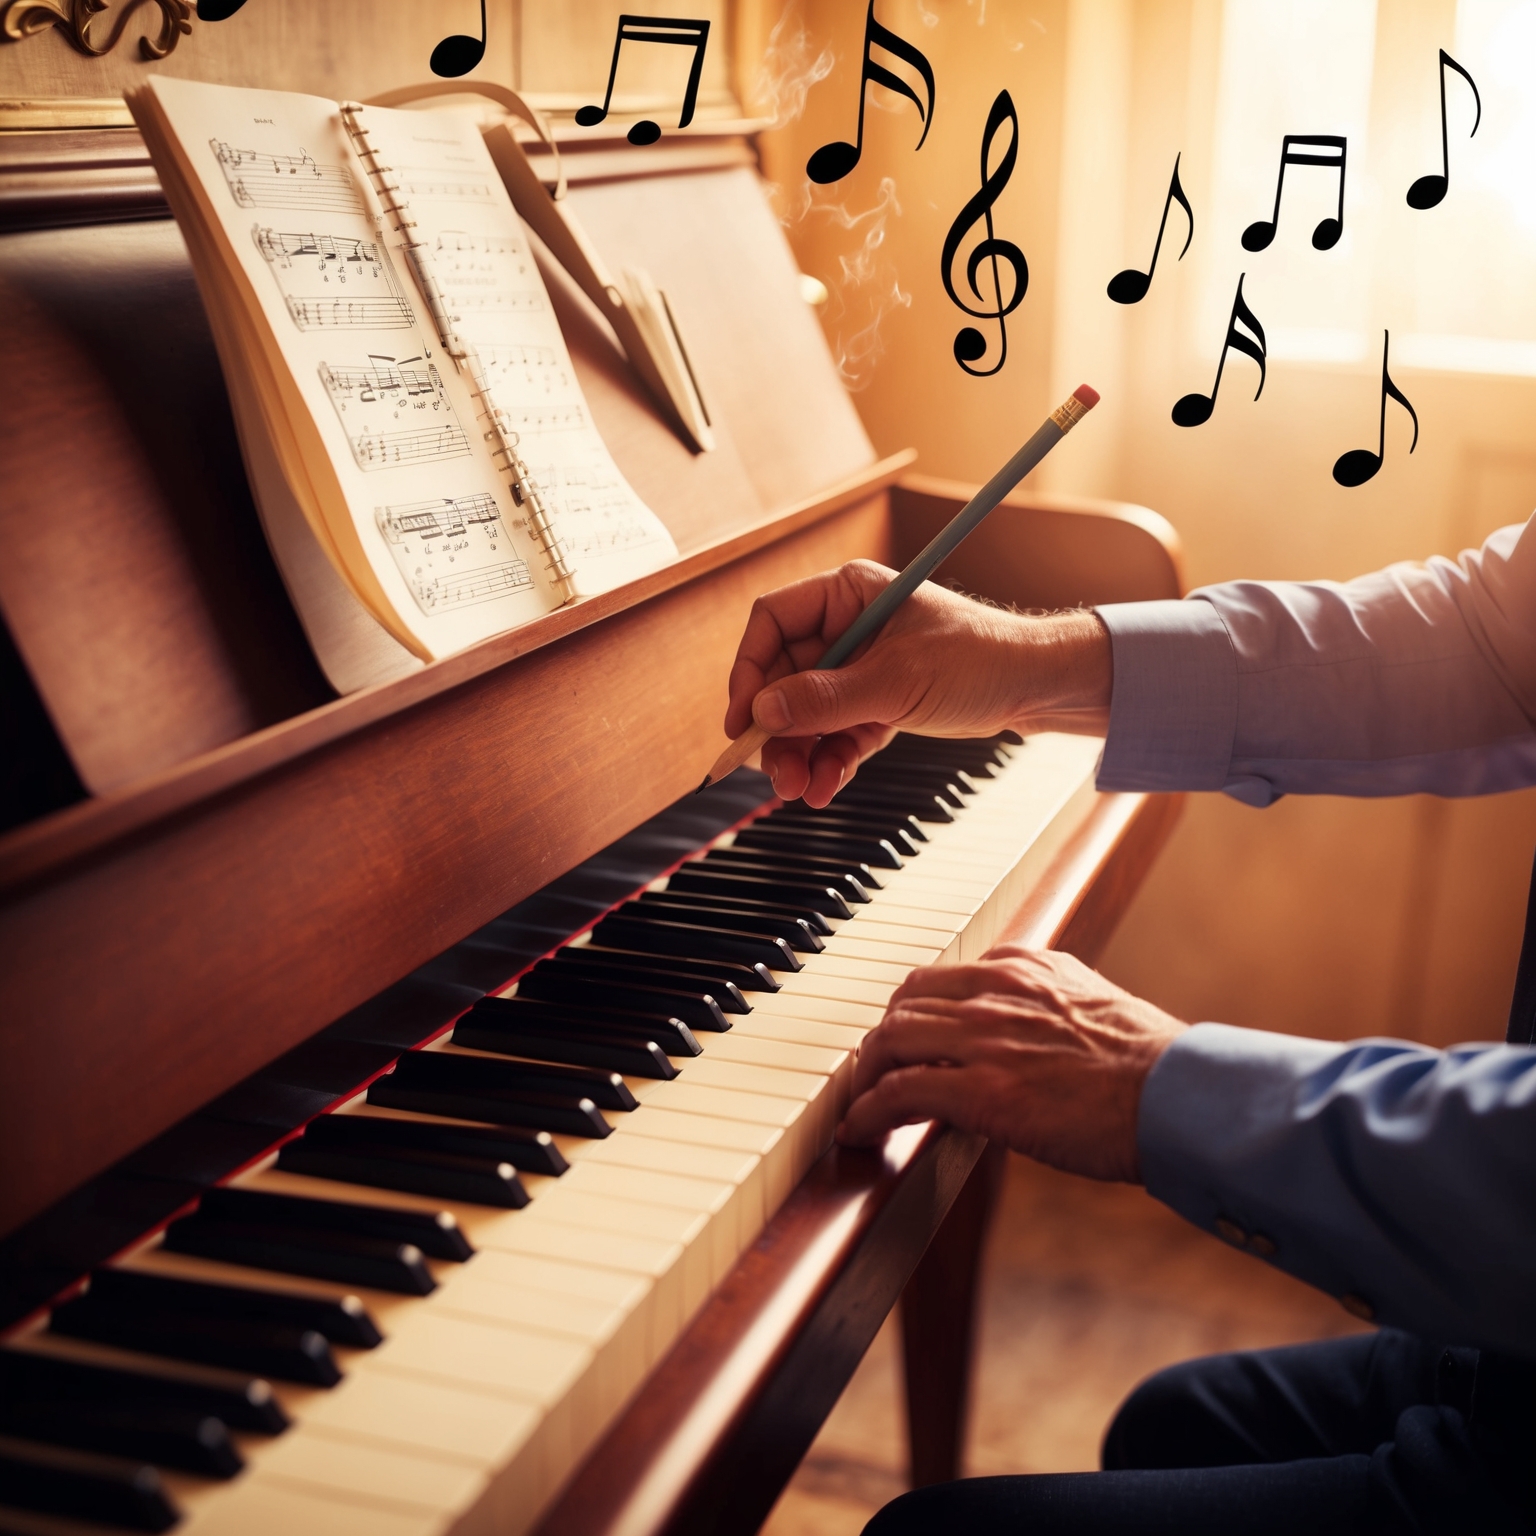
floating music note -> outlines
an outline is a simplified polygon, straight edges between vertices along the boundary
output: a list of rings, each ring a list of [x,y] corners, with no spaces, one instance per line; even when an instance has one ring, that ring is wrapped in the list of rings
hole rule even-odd
[[[1241,237],[1241,246],[1252,252],[1264,250],[1271,244],[1277,229],[1286,169],[1289,165],[1318,166],[1337,171],[1339,175],[1337,217],[1321,220],[1312,232],[1311,243],[1316,250],[1330,250],[1342,236],[1346,171],[1347,139],[1337,135],[1287,135],[1283,137],[1282,153],[1273,212],[1270,220],[1254,222],[1245,229]],[[1292,146],[1305,146],[1300,151]]]
[[[1419,433],[1418,419],[1412,404],[1391,379],[1388,370],[1389,333],[1384,331],[1378,450],[1358,449],[1346,452],[1337,459],[1332,470],[1333,478],[1340,486],[1352,488],[1363,484],[1376,474],[1384,461],[1385,433],[1385,408],[1388,395],[1407,410],[1415,426],[1409,454],[1415,450]]]
[[[1257,401],[1265,384],[1267,347],[1263,327],[1243,298],[1244,273],[1239,280],[1213,388],[1209,396],[1193,393],[1181,397],[1172,408],[1172,421],[1182,427],[1193,427],[1205,423],[1213,412],[1228,351],[1234,349],[1254,360],[1260,368],[1259,386],[1253,398]],[[1252,335],[1246,335],[1237,329],[1240,323],[1248,328]]]
[[[1442,149],[1442,174],[1430,174],[1419,178],[1412,183],[1406,195],[1408,205],[1417,210],[1426,210],[1439,204],[1445,196],[1449,186],[1449,167],[1445,85],[1445,72],[1447,65],[1465,79],[1473,93],[1477,111],[1470,137],[1475,135],[1480,124],[1481,108],[1480,94],[1471,75],[1442,49],[1439,52],[1439,82]]]
[[[981,190],[964,205],[946,236],[941,257],[941,276],[947,296],[965,313],[980,319],[995,320],[999,327],[999,356],[991,368],[972,367],[986,353],[988,341],[980,330],[966,325],[956,336],[953,349],[956,362],[972,377],[987,377],[997,373],[1007,360],[1006,317],[1020,305],[1028,289],[1029,275],[1026,257],[1015,243],[995,236],[991,207],[1007,185],[1016,163],[1019,140],[1018,118],[1009,91],[1002,90],[993,103],[984,130],[981,149]],[[985,223],[986,236],[975,245],[965,264],[966,283],[977,304],[968,303],[956,290],[951,270],[966,235],[979,220]],[[1011,126],[1011,139],[995,171],[988,171],[994,139],[1005,122]],[[976,280],[983,262],[990,262],[993,300],[989,308]],[[1012,285],[1005,302],[999,272],[1000,260],[1011,268]]]
[[[446,36],[435,46],[429,59],[429,65],[433,72],[441,77],[455,78],[465,75],[477,66],[483,59],[486,47],[486,13],[485,0],[481,0],[480,9],[481,30],[478,38],[463,34]]]
[[[1187,251],[1193,238],[1194,222],[1192,208],[1179,180],[1179,155],[1176,159],[1149,268],[1145,273],[1135,269],[1126,269],[1116,274],[1107,287],[1108,298],[1119,304],[1130,305],[1139,302],[1148,291],[1155,271],[1169,211],[1173,202],[1177,201],[1187,216],[1189,227],[1185,243],[1179,254],[1179,261]]]
[[[930,129],[935,96],[935,79],[930,63],[920,50],[875,20],[874,0],[870,0],[867,14],[860,84],[856,139],[854,143],[835,141],[821,146],[809,158],[806,169],[809,179],[818,184],[828,184],[842,179],[856,167],[861,157],[868,84],[873,82],[898,93],[913,103],[924,126],[916,148],[921,149]],[[879,48],[901,60],[918,72],[926,88],[926,107],[913,88],[899,76],[871,58],[871,48]]]
[[[216,22],[227,20],[242,8],[246,0],[197,0],[196,13],[199,20],[205,22]]]
[[[575,122],[584,127],[595,126],[606,120],[621,52],[625,41],[648,42],[695,48],[678,124],[679,129],[687,127],[693,119],[710,26],[708,20],[640,16],[625,14],[620,16],[603,105],[584,105],[575,112]],[[659,124],[642,118],[626,133],[629,142],[638,146],[656,143],[662,133]]]

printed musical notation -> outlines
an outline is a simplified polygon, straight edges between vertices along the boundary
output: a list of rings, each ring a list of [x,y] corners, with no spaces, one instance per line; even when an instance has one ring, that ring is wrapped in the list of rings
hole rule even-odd
[[[1449,187],[1449,161],[1445,71],[1448,66],[1463,78],[1471,88],[1476,106],[1476,115],[1469,137],[1475,136],[1481,119],[1481,101],[1477,86],[1471,75],[1442,48],[1439,52],[1439,90],[1442,151],[1442,173],[1432,173],[1414,180],[1406,195],[1406,202],[1412,208],[1422,211],[1435,207],[1444,199]]]
[[[999,93],[990,110],[981,141],[981,190],[964,205],[946,236],[941,255],[941,278],[948,297],[967,315],[998,323],[997,360],[988,368],[975,366],[986,353],[989,341],[977,327],[964,326],[955,337],[952,351],[959,366],[974,378],[996,375],[1007,359],[1006,317],[1024,300],[1030,277],[1024,253],[1014,242],[996,237],[991,208],[1006,186],[1016,165],[1019,142],[1019,122],[1010,94],[1005,89]],[[986,236],[974,245],[965,261],[965,280],[974,304],[957,292],[952,269],[970,229],[983,222]],[[1010,139],[995,170],[989,171],[994,141],[1006,123],[1010,129]],[[992,293],[990,305],[977,281],[984,262],[990,269]],[[1010,268],[1010,286],[1005,298],[1000,273],[1000,263]]]
[[[583,426],[587,419],[573,387],[574,380],[557,349],[553,346],[510,343],[493,343],[479,347],[479,355],[496,400],[514,428],[521,431],[537,430],[535,422],[517,422],[518,407],[536,408],[541,405],[550,407],[550,414],[576,417]],[[578,423],[565,420],[558,425],[565,427]]]
[[[1419,432],[1419,423],[1414,407],[1391,378],[1388,369],[1389,332],[1384,331],[1383,359],[1382,363],[1378,447],[1375,452],[1364,448],[1347,451],[1337,459],[1332,470],[1333,479],[1341,486],[1351,488],[1364,484],[1378,472],[1384,462],[1386,403],[1389,396],[1406,409],[1413,423],[1413,438],[1408,452],[1412,454],[1416,448]]]
[[[345,431],[356,462],[366,470],[459,457],[470,453],[468,438],[458,422],[435,365],[410,366],[424,361],[414,357],[402,361],[370,354],[367,367],[320,365],[320,377]]]
[[[678,129],[686,128],[693,120],[710,28],[710,20],[626,15],[620,15],[605,94],[601,105],[590,104],[580,107],[575,114],[576,124],[585,127],[597,126],[606,119],[611,101],[616,74],[623,46],[627,42],[642,42],[689,47],[694,49],[678,123]],[[661,134],[660,126],[652,120],[641,119],[630,128],[626,136],[630,143],[639,146],[656,143]]]
[[[491,206],[495,200],[491,186],[485,180],[447,179],[439,172],[402,166],[398,171],[400,193],[408,200],[458,201],[485,206]]]
[[[1260,369],[1259,385],[1254,397],[1255,402],[1262,393],[1266,378],[1267,343],[1262,325],[1244,300],[1243,293],[1244,273],[1239,279],[1213,387],[1209,396],[1193,392],[1180,398],[1172,408],[1172,419],[1178,426],[1191,427],[1201,425],[1209,419],[1213,412],[1228,352],[1234,349],[1255,361]],[[1238,329],[1239,325],[1245,327],[1249,335]]]
[[[1176,158],[1149,268],[1144,272],[1137,269],[1125,269],[1115,275],[1107,286],[1108,297],[1117,304],[1131,305],[1139,302],[1148,292],[1155,272],[1170,209],[1175,200],[1181,206],[1188,220],[1188,234],[1177,259],[1182,261],[1193,239],[1194,219],[1192,208],[1179,179],[1180,154]]]
[[[334,329],[395,329],[411,327],[414,318],[409,304],[398,285],[390,262],[376,242],[345,236],[308,232],[285,232],[257,225],[252,228],[253,243],[271,268],[292,319],[299,330]]]
[[[1335,246],[1343,233],[1347,148],[1347,138],[1336,135],[1284,135],[1273,211],[1270,220],[1253,222],[1241,234],[1242,247],[1251,252],[1262,251],[1270,245],[1277,231],[1287,167],[1292,165],[1321,167],[1338,172],[1338,197],[1336,217],[1322,219],[1314,229],[1311,239],[1314,248],[1323,252]]]
[[[375,508],[375,520],[420,610],[429,615],[493,600],[534,586],[527,563],[512,553],[511,541],[494,497],[483,493],[455,499],[442,499]]]
[[[528,438],[523,445],[531,471],[555,512],[561,542],[576,565],[659,542],[665,535],[651,519],[636,515],[633,497],[597,439],[585,452],[563,451],[560,459],[542,457],[537,439]]]
[[[936,90],[932,65],[920,50],[874,19],[874,0],[869,0],[859,86],[857,127],[855,142],[833,141],[819,147],[808,159],[806,170],[809,179],[818,184],[831,184],[852,172],[862,156],[868,86],[874,82],[913,102],[924,128],[915,149],[921,150],[931,127]],[[920,77],[926,89],[926,104],[907,81],[871,57],[875,47],[910,66]]]
[[[350,170],[342,165],[320,165],[305,151],[289,156],[239,149],[215,138],[209,143],[237,205],[244,208],[294,209],[315,212],[363,213],[365,207]]]

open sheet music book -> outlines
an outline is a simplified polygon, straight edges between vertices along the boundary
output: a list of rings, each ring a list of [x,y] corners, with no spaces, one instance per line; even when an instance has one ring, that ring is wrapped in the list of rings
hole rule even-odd
[[[623,478],[594,425],[525,233],[476,126],[454,114],[341,106],[316,97],[155,78],[128,97],[192,256],[223,366],[255,497],[280,568],[323,668],[343,693],[461,649],[579,597],[608,590],[677,558],[670,534]]]

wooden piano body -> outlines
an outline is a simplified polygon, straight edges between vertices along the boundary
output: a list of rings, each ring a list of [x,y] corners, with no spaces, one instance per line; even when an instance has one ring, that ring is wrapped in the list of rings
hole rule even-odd
[[[691,790],[719,746],[726,672],[751,601],[763,590],[856,556],[900,563],[967,492],[911,474],[911,454],[877,457],[842,386],[759,183],[750,138],[714,128],[639,149],[588,134],[566,156],[576,210],[606,257],[645,265],[673,298],[714,420],[718,451],[692,456],[656,414],[590,306],[550,262],[544,266],[593,413],[623,470],[673,531],[683,556],[672,568],[380,687],[337,699],[321,679],[261,537],[195,285],[135,133],[114,129],[0,137],[0,326],[8,379],[0,425],[0,602],[13,645],[5,685],[12,824],[0,847],[0,1251],[20,1252],[49,1207],[207,1102]],[[545,1521],[546,1531],[751,1530],[763,1516],[915,1268],[906,1314],[915,1470],[922,1481],[954,1471],[963,1410],[970,1290],[987,1200],[977,1142],[930,1126],[897,1135],[884,1155],[828,1152],[653,1376],[597,1452],[602,1475],[576,1479]],[[1177,595],[1178,563],[1167,525],[1140,509],[1013,496],[948,572],[972,592],[1030,607]],[[1171,826],[1176,803],[1112,794],[1088,808],[1011,927],[1016,936],[1094,957]]]

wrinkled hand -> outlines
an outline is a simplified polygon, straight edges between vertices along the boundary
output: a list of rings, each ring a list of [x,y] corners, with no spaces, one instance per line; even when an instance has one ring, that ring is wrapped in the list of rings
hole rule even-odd
[[[814,671],[815,663],[896,573],[872,561],[856,561],[769,593],[754,604],[730,677],[725,731],[734,739],[754,723],[773,734],[761,757],[778,795],[822,807],[853,775],[860,761],[887,743],[899,728],[948,738],[1048,729],[1102,731],[1107,721],[1111,671],[1109,638],[1100,620],[1087,611],[1034,618],[994,608],[927,583],[909,597],[876,638],[836,671]]]
[[[1141,1181],[1136,1133],[1141,1090],[1158,1057],[1189,1026],[1116,986],[1071,956],[1003,945],[975,964],[919,967],[893,995],[884,1020],[863,1042],[855,1073],[854,1098],[838,1135],[844,1144],[866,1145],[898,1126],[933,1119],[1004,1142],[1014,1150],[1067,1171],[1106,1180]]]

